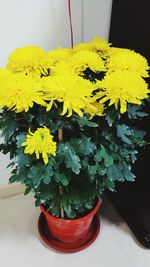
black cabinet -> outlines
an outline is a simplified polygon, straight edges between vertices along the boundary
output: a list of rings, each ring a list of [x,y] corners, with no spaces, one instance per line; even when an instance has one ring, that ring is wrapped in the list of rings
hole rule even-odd
[[[117,184],[117,193],[112,193],[108,192],[109,197],[121,215],[125,220],[139,241],[146,247],[150,248],[150,145],[145,148],[140,149],[139,153],[139,157],[134,167],[134,171],[137,177],[136,182],[132,183],[127,182],[122,184]],[[150,22],[150,0],[113,0],[112,12],[110,30],[110,35],[109,40],[114,46],[128,48],[132,49],[140,53],[145,56],[150,63],[150,32],[149,28]],[[140,122],[140,126],[148,132],[147,138],[150,139],[150,117]],[[150,104],[147,104],[146,109],[149,114],[150,114]]]

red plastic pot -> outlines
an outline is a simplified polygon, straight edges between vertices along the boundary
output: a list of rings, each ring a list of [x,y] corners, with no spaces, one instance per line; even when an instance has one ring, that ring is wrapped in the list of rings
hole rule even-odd
[[[40,207],[42,212],[45,216],[47,223],[49,229],[53,237],[61,241],[61,242],[70,243],[68,242],[73,243],[83,239],[87,236],[92,222],[93,220],[94,215],[97,213],[100,206],[100,202],[99,199],[94,209],[87,215],[81,218],[77,219],[69,220],[57,218],[51,215],[45,210],[44,206],[42,206]]]

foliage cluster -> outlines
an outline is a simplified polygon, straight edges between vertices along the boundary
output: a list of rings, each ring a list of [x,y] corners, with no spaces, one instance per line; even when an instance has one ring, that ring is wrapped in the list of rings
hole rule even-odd
[[[26,185],[25,193],[34,192],[36,206],[44,205],[49,213],[60,218],[60,209],[64,208],[65,218],[78,218],[89,212],[93,207],[97,198],[101,198],[105,187],[114,192],[116,182],[135,181],[135,176],[132,171],[132,165],[137,160],[138,147],[145,144],[144,140],[145,132],[137,127],[137,121],[147,115],[144,111],[145,100],[150,95],[146,81],[148,74],[148,64],[142,56],[130,50],[111,47],[106,41],[97,38],[91,43],[77,45],[72,49],[60,49],[48,52],[47,57],[35,48],[23,48],[14,52],[10,57],[6,70],[1,70],[0,75],[1,88],[0,93],[1,100],[0,127],[4,142],[0,145],[0,149],[4,154],[10,153],[11,162],[8,166],[12,168],[9,183],[20,182]],[[43,134],[39,133],[35,139],[31,139],[39,129],[49,129],[49,139]],[[34,88],[33,93],[28,93],[30,81],[25,79],[30,79]],[[56,143],[56,153],[54,144],[52,153],[50,145]],[[58,137],[61,129],[63,138]],[[46,145],[48,139],[50,144],[48,149]],[[80,79],[89,82],[83,84]],[[33,140],[32,145],[26,141]],[[26,145],[32,146],[25,150]],[[21,86],[21,80],[26,82]],[[131,62],[127,61],[131,55]],[[138,87],[140,82],[141,92]]]

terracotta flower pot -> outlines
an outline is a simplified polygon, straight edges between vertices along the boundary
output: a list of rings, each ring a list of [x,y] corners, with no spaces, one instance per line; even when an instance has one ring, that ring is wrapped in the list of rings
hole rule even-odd
[[[94,216],[98,211],[100,206],[100,202],[99,199],[96,205],[92,211],[87,215],[81,218],[77,219],[69,220],[57,218],[51,215],[45,210],[44,206],[42,206],[40,207],[42,212],[45,216],[49,230],[54,238],[64,243],[74,243],[85,239],[88,234],[90,230],[90,227],[93,221]]]

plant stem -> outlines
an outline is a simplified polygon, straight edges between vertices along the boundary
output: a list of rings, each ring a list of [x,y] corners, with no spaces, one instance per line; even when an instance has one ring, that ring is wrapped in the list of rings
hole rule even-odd
[[[64,129],[60,128],[58,130],[58,140],[61,141],[63,140],[63,130]]]
[[[63,140],[63,130],[64,129],[60,128],[58,130],[58,140],[61,141]],[[61,204],[60,203],[60,208],[61,218],[64,219],[64,210]],[[59,185],[59,190],[60,196],[62,193],[62,187],[63,186]]]

